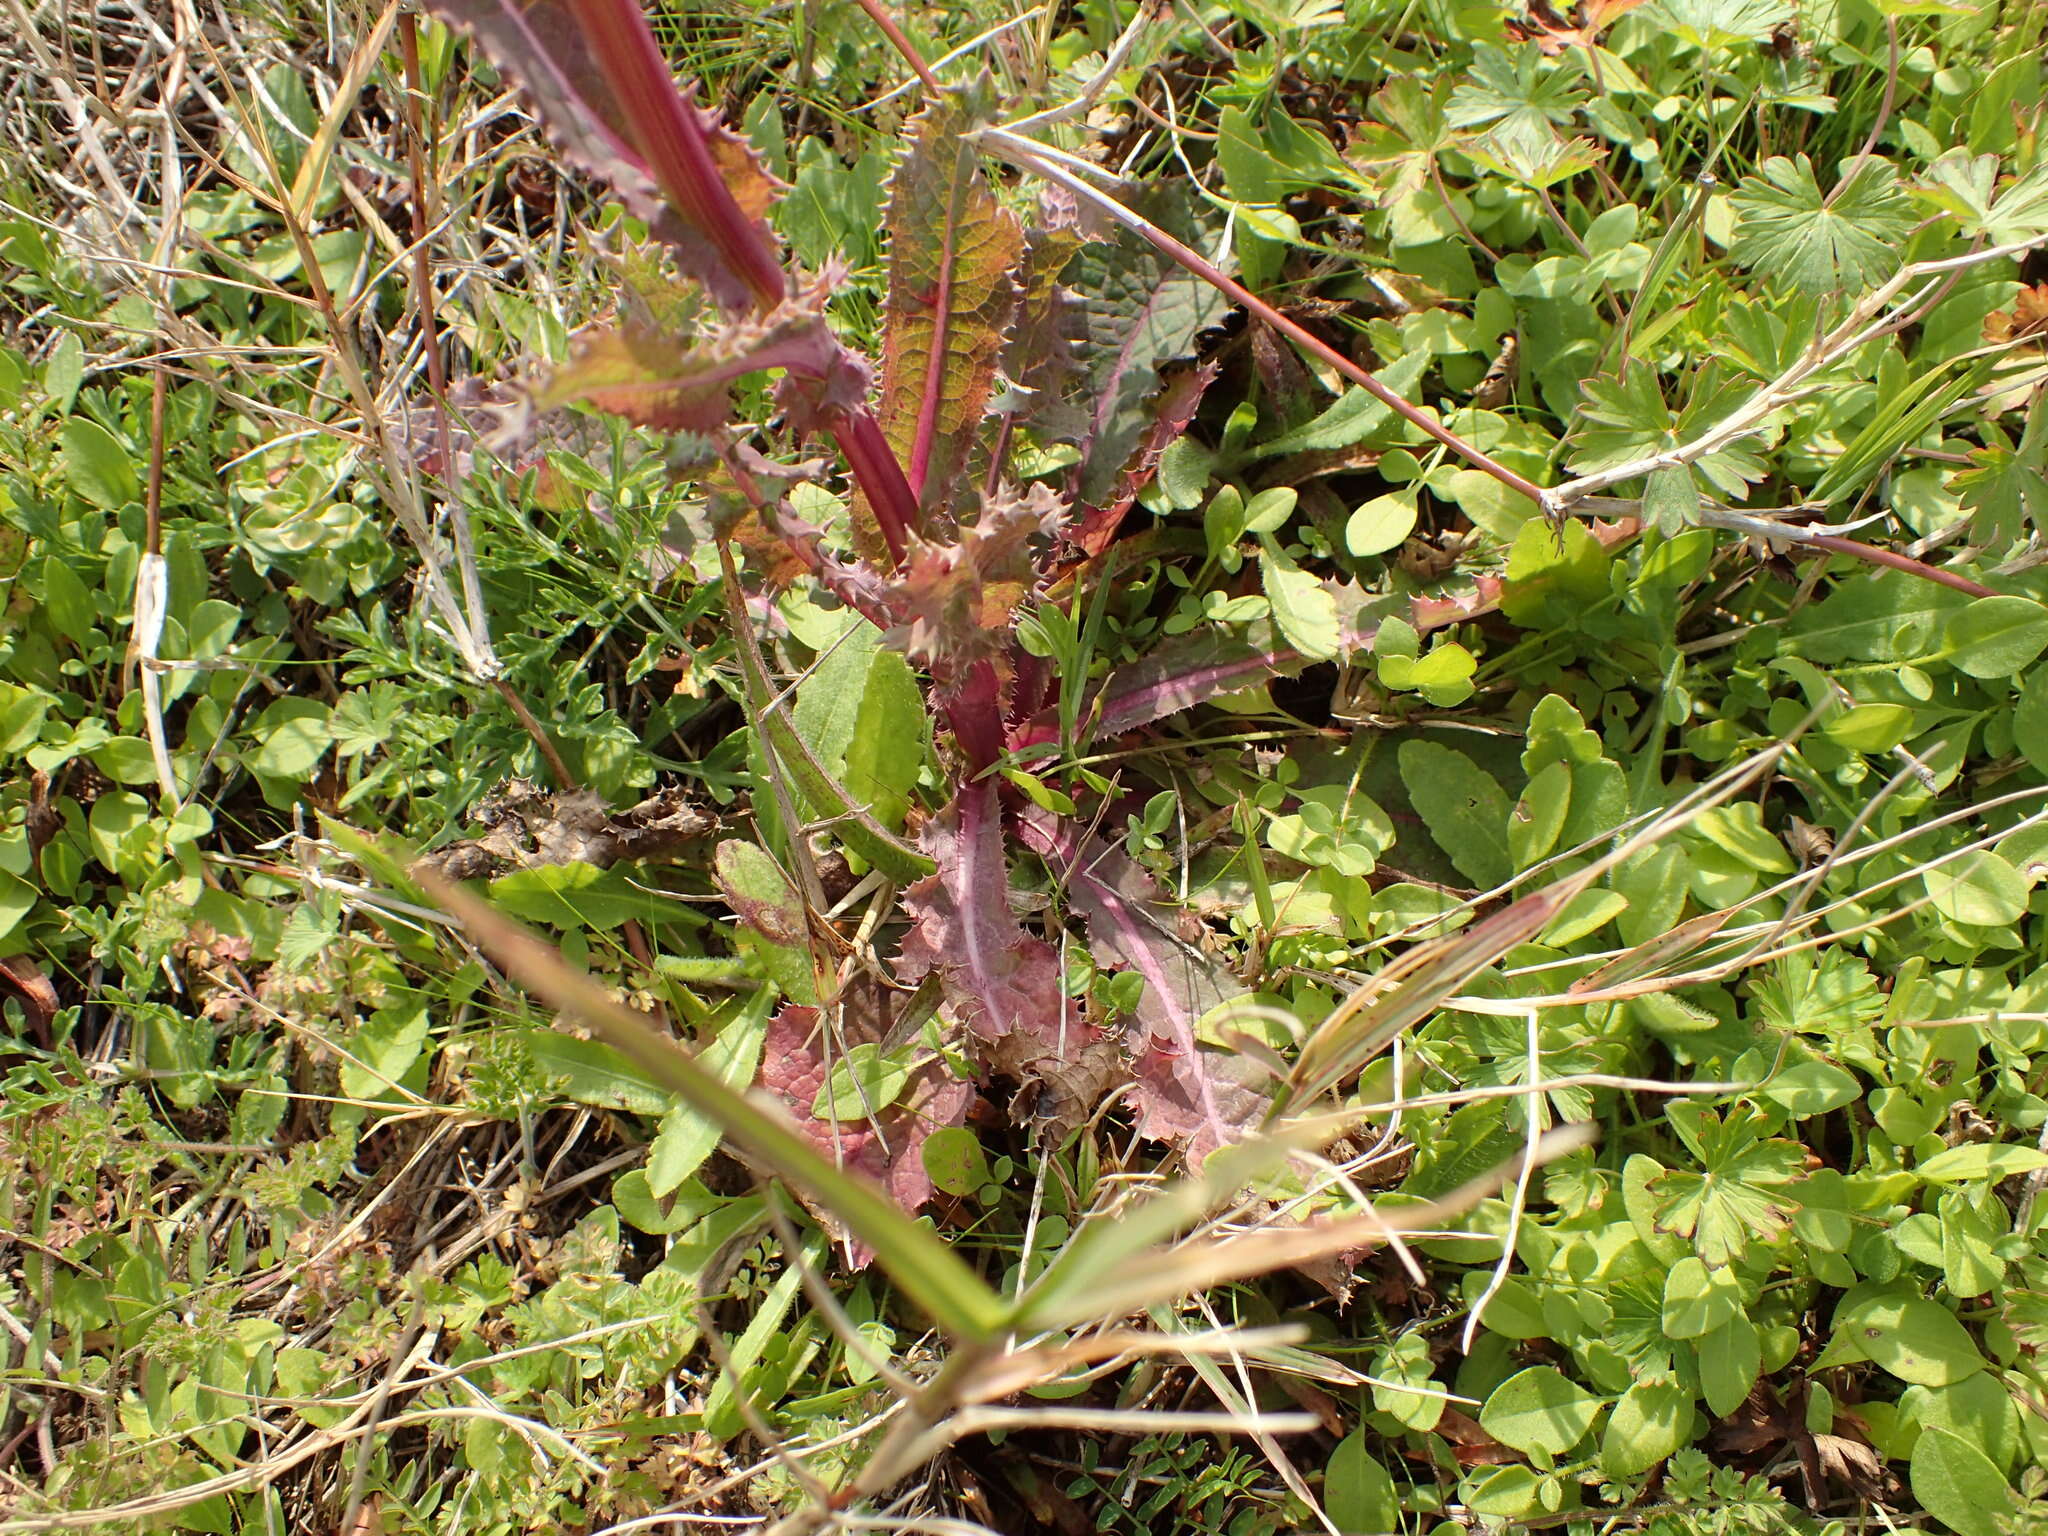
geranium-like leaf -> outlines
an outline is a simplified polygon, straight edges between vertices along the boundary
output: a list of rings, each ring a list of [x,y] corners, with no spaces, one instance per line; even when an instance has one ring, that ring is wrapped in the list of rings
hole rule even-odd
[[[1038,581],[1038,569],[1031,545],[1033,537],[1049,538],[1058,533],[1064,509],[1050,488],[1037,483],[1022,495],[1008,490],[984,502],[977,520],[960,529],[957,543],[942,544],[913,540],[902,576],[890,591],[890,606],[900,620],[891,637],[913,657],[946,676],[975,661],[989,659],[1005,649],[1013,620]]]
[[[914,1213],[929,1200],[933,1189],[920,1152],[933,1130],[963,1123],[974,1093],[971,1085],[954,1078],[936,1055],[880,1068],[881,1029],[872,1007],[847,1006],[833,1027],[817,1009],[791,1004],[780,1009],[768,1024],[759,1083],[781,1103],[808,1142],[843,1168],[856,1169],[879,1182],[903,1209]],[[816,1112],[822,1102],[831,1115]]]
[[[887,220],[891,248],[880,415],[882,429],[924,508],[944,507],[973,443],[1018,298],[1013,272],[1024,247],[1018,220],[997,203],[964,130],[971,126],[970,111],[954,96],[933,104],[915,120],[910,149],[893,174]]]
[[[783,299],[787,287],[766,215],[782,186],[762,168],[749,146],[691,103],[675,84],[636,0],[429,0],[430,10],[472,35],[498,68],[521,84],[542,123],[570,163],[612,187],[630,211],[675,251],[682,269],[731,311],[770,307]]]
[[[1071,828],[1039,812],[1018,819],[1020,835],[1064,878],[1069,898],[1084,919],[1097,962],[1133,970],[1144,979],[1132,1046],[1139,1134],[1182,1147],[1192,1163],[1254,1131],[1270,1104],[1267,1073],[1251,1058],[1202,1044],[1196,1026],[1211,1009],[1243,991],[1227,971],[1213,963],[1179,932],[1180,911],[1164,900],[1150,874],[1113,844],[1083,839]]]
[[[938,971],[954,1015],[977,1036],[990,1041],[1016,1036],[1004,1059],[1014,1067],[1039,1058],[1066,1060],[1095,1034],[1074,1018],[1064,995],[1058,955],[1049,943],[1024,932],[1009,908],[1009,876],[995,779],[987,778],[963,786],[953,802],[926,827],[924,846],[937,864],[937,873],[907,890],[904,904],[917,920],[903,944],[898,970],[907,977]]]
[[[1745,268],[1760,269],[1802,291],[1814,293],[1860,292],[1891,272],[1899,262],[1895,246],[1913,226],[1912,211],[1889,162],[1874,156],[1861,159],[1831,195],[1821,192],[1811,160],[1803,155],[1796,160],[1777,155],[1764,161],[1761,175],[1746,176],[1730,200],[1738,219],[1729,254]]]

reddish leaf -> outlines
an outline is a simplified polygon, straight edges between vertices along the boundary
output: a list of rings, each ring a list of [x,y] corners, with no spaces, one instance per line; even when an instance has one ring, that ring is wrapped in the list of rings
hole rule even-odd
[[[1013,273],[1024,242],[1018,221],[997,203],[965,131],[972,123],[967,108],[951,95],[933,104],[916,119],[910,149],[893,176],[888,215],[890,266],[880,411],[881,427],[923,508],[944,508],[975,438],[1018,297]]]
[[[0,997],[12,997],[20,1004],[34,1035],[45,1043],[49,1041],[49,1030],[59,1005],[53,985],[33,957],[22,955],[0,960]]]
[[[700,318],[683,295],[669,294],[659,313],[646,311],[618,325],[591,328],[577,334],[569,361],[550,372],[533,392],[529,405],[538,412],[582,401],[655,430],[715,435],[730,420],[729,389],[740,377],[769,368],[785,369],[784,394],[798,403],[807,427],[835,411],[861,405],[867,383],[866,365],[840,345],[823,318],[824,287],[816,285],[763,316],[700,329],[692,323]]]
[[[1064,510],[1051,489],[1038,483],[1021,495],[1007,490],[985,501],[976,522],[961,528],[957,544],[912,542],[903,574],[891,590],[891,606],[900,619],[893,638],[912,656],[944,674],[997,655],[1007,648],[1016,614],[1037,585],[1040,573],[1030,544],[1033,536],[1053,537],[1059,530]]]
[[[1024,933],[1010,909],[1008,870],[996,780],[987,778],[963,786],[952,803],[926,827],[924,846],[937,865],[937,873],[907,890],[904,904],[917,920],[902,947],[898,970],[912,977],[938,970],[954,1016],[984,1041],[1016,1035],[1006,1061],[1018,1066],[1043,1057],[1064,1060],[1095,1034],[1076,1020],[1064,995],[1058,955],[1049,943]]]
[[[1168,446],[1186,432],[1208,387],[1220,373],[1220,364],[1212,361],[1181,373],[1169,382],[1151,408],[1150,425],[1143,430],[1136,454],[1101,505],[1087,510],[1073,541],[1092,557],[1108,549],[1126,514],[1155,473],[1160,458]]]
[[[829,1031],[820,1010],[788,1003],[771,1019],[764,1043],[760,1085],[777,1098],[809,1141],[843,1168],[858,1170],[882,1184],[904,1210],[915,1212],[931,1198],[932,1187],[921,1157],[922,1146],[933,1130],[963,1123],[974,1094],[971,1085],[953,1078],[940,1059],[930,1056],[916,1066],[901,1094],[869,1119],[822,1119],[813,1110],[820,1091],[830,1077],[831,1067],[852,1046],[878,1044],[883,1035],[873,1009],[849,1007],[841,1011],[838,1027]]]
[[[633,214],[676,251],[680,266],[729,310],[770,307],[784,299],[786,284],[766,215],[781,187],[760,165],[749,147],[679,92],[636,0],[428,0],[435,13],[470,32],[495,64],[522,85],[547,130],[571,163],[612,187]]]
[[[1137,971],[1146,981],[1137,1006],[1139,1031],[1133,1042],[1139,1134],[1181,1146],[1197,1165],[1209,1152],[1252,1132],[1270,1103],[1265,1074],[1250,1058],[1201,1045],[1195,1029],[1203,1014],[1243,989],[1180,933],[1182,913],[1164,900],[1151,876],[1113,844],[1081,838],[1070,826],[1035,811],[1018,819],[1019,834],[1064,879],[1068,897],[1083,916],[1097,962]]]
[[[1003,372],[1011,387],[1002,404],[1017,420],[1031,427],[1041,441],[1079,443],[1087,432],[1091,413],[1084,389],[1085,376],[1078,353],[1087,338],[1084,317],[1075,294],[1059,280],[1075,254],[1090,235],[1083,229],[1072,193],[1054,186],[1041,196],[1040,223],[1027,232],[1016,316],[1003,352]]]

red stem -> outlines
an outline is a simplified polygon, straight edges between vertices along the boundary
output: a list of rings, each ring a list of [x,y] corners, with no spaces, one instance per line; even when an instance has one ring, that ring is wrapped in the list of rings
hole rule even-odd
[[[569,0],[624,107],[623,116],[642,156],[678,214],[701,230],[754,296],[756,308],[770,309],[787,298],[787,283],[778,253],[738,203],[717,164],[701,122],[676,85],[637,0]]]
[[[1810,534],[1801,536],[1801,544],[1839,554],[1869,563],[1886,566],[1979,598],[1999,595],[1994,589],[1963,576],[1925,563],[1896,551],[1830,534]]]
[[[843,411],[830,428],[847,461],[854,478],[866,494],[895,565],[902,566],[908,540],[918,521],[918,501],[871,411]]]

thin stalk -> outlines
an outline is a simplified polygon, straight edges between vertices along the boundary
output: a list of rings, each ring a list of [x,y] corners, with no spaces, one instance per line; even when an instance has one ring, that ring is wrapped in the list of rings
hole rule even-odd
[[[1298,348],[1326,363],[1406,421],[1474,466],[1550,513],[1554,512],[1549,493],[1444,426],[1430,413],[1401,397],[1367,370],[1219,270],[1202,256],[1122,203],[1055,164],[1043,146],[995,127],[982,130],[975,136],[993,156],[1064,187],[1102,210],[1169,258],[1289,338]]]

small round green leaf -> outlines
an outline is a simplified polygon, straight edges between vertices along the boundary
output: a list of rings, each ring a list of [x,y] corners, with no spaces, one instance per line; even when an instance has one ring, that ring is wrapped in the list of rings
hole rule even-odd
[[[1400,1529],[1401,1502],[1391,1477],[1381,1462],[1372,1455],[1363,1431],[1355,1431],[1338,1444],[1330,1459],[1324,1490],[1325,1511],[1340,1532],[1362,1534],[1392,1531]]]
[[[934,1130],[922,1145],[921,1156],[925,1169],[935,1188],[945,1193],[963,1197],[971,1194],[989,1179],[986,1161],[978,1138],[974,1131],[964,1126],[949,1126]]]
[[[1499,1442],[1522,1452],[1561,1455],[1581,1440],[1599,1413],[1600,1401],[1550,1366],[1534,1366],[1517,1373],[1494,1390],[1480,1411],[1480,1425]]]
[[[1347,521],[1345,535],[1347,548],[1356,556],[1379,555],[1400,545],[1415,529],[1417,518],[1417,497],[1411,489],[1378,496],[1358,507]]]
[[[1602,1440],[1601,1465],[1613,1477],[1631,1477],[1648,1470],[1683,1446],[1689,1440],[1692,1418],[1692,1395],[1672,1382],[1637,1382],[1620,1398],[1611,1414]]]

